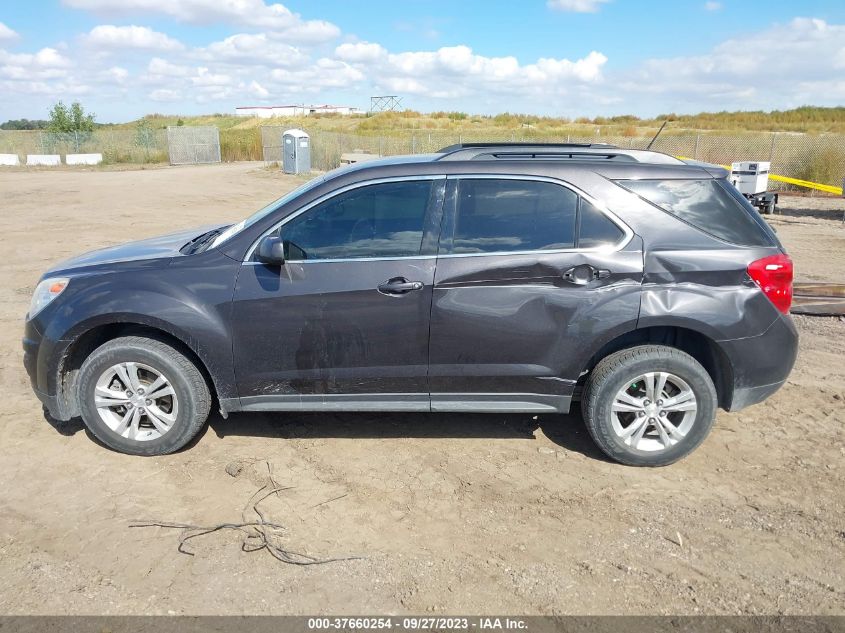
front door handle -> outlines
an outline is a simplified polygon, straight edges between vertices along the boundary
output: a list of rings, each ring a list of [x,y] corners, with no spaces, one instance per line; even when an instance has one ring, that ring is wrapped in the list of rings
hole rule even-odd
[[[611,271],[606,269],[599,269],[587,264],[583,264],[568,269],[562,273],[563,280],[576,285],[585,285],[596,279],[604,279],[610,276]]]
[[[395,277],[378,285],[378,291],[383,294],[388,295],[403,295],[413,291],[421,290],[424,286],[423,282],[419,281],[410,281],[403,277]]]

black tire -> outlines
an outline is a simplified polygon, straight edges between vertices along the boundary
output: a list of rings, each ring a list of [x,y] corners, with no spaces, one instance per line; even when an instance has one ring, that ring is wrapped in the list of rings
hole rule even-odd
[[[205,379],[193,362],[183,354],[164,342],[151,338],[135,336],[128,336],[109,341],[98,348],[85,360],[79,372],[77,396],[82,417],[87,428],[105,445],[117,451],[129,454],[147,456],[168,454],[180,449],[194,438],[206,422],[211,404],[211,395]],[[167,431],[156,438],[144,441],[129,439],[115,432],[101,418],[94,403],[94,394],[97,382],[102,374],[114,365],[127,362],[138,363],[151,367],[166,377],[178,400],[178,408],[174,415],[175,420]]]
[[[700,363],[689,355],[675,348],[657,345],[643,345],[618,351],[602,359],[589,375],[582,402],[583,417],[588,430],[598,447],[609,457],[623,464],[635,466],[664,466],[675,462],[692,452],[706,437],[712,428],[718,403],[716,391],[710,376]],[[649,372],[668,372],[685,381],[695,396],[698,407],[691,427],[682,439],[670,447],[654,451],[640,450],[625,443],[613,429],[612,406],[616,396],[623,387],[639,376]]]

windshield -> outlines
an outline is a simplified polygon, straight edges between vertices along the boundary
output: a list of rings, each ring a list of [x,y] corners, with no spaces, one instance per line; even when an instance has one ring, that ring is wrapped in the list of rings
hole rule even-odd
[[[265,217],[283,205],[289,202],[295,198],[314,188],[325,180],[325,175],[311,180],[307,182],[267,205],[239,223],[233,225],[218,235],[211,244],[209,248],[217,247],[230,239],[242,231]]]

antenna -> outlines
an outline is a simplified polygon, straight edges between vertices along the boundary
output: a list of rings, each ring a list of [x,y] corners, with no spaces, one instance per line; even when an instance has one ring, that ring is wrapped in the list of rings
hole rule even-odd
[[[650,150],[652,146],[665,127],[669,121],[668,120],[668,119],[663,122],[663,123],[651,141],[645,149]]]

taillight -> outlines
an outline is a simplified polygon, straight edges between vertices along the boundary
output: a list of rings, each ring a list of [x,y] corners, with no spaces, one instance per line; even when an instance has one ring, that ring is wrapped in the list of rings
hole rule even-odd
[[[770,301],[784,314],[788,313],[792,302],[793,292],[793,263],[789,256],[784,254],[779,254],[760,259],[749,264],[747,271],[750,276],[757,284]]]

